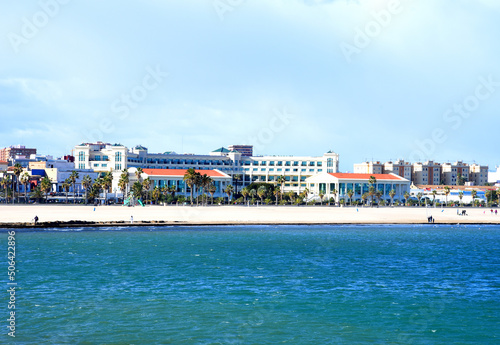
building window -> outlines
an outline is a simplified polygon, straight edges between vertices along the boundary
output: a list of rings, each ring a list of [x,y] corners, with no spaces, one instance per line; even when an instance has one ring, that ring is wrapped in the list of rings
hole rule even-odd
[[[85,152],[81,151],[80,153],[79,151],[79,160],[80,162],[85,161]]]
[[[121,152],[116,152],[115,155],[115,160],[116,162],[120,162],[121,160]]]

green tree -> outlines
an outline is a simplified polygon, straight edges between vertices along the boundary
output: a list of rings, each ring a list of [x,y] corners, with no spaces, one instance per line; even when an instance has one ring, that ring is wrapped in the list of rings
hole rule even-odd
[[[196,172],[193,168],[189,168],[186,172],[183,178],[183,179],[187,185],[190,189],[190,202],[192,206],[193,204],[193,194],[194,188],[198,178],[199,173]]]
[[[405,192],[403,196],[405,200],[405,206],[408,206],[408,200],[410,196],[411,195],[407,192]]]
[[[3,177],[0,181],[0,183],[4,190],[5,203],[7,204],[8,200],[9,193],[8,192],[9,186],[11,183],[11,179],[9,175],[8,176],[6,172],[4,172]]]
[[[369,186],[368,196],[370,197],[371,201],[371,207],[373,207],[373,203],[375,195],[376,195],[376,191],[374,186],[372,185]]]
[[[434,190],[432,190],[432,193],[431,191],[433,198],[433,207],[435,204],[435,200],[436,198],[437,192],[434,188]]]
[[[134,198],[139,199],[143,198],[142,197],[143,189],[143,184],[139,181],[135,181],[131,188],[131,189],[134,195]]]
[[[73,187],[73,200],[75,205],[76,203],[76,182],[79,177],[79,173],[77,171],[73,170],[69,177],[70,180]]]
[[[21,174],[23,170],[23,169],[20,163],[16,163],[14,166],[14,170],[13,171],[15,178],[16,188],[14,189],[14,193],[17,188],[17,201],[19,204],[19,177]],[[13,195],[13,204],[14,202],[15,195]]]
[[[43,193],[40,186],[38,186],[34,188],[30,195],[30,199],[31,198],[35,199],[35,201],[40,202],[40,198],[41,200],[43,197]]]
[[[27,196],[27,187],[30,181],[30,176],[28,172],[24,172],[20,177],[20,181],[23,186],[24,186],[25,196],[25,203],[28,203]]]
[[[88,175],[84,175],[84,176],[82,179],[82,186],[84,190],[85,194],[85,203],[87,206],[88,200],[88,192],[90,188],[92,185],[92,180],[90,176]]]
[[[233,177],[233,183],[235,187],[235,194],[238,194],[238,189],[237,191],[238,185],[240,180],[242,180],[242,175],[240,174],[234,174]]]
[[[462,199],[463,199],[464,192],[460,190],[458,194],[459,196],[461,206],[463,207]]]
[[[261,200],[261,203],[263,203],[263,201],[267,193],[267,188],[263,186],[260,186],[257,191],[257,194]]]
[[[446,204],[447,207],[448,205],[448,195],[449,195],[451,191],[449,187],[450,186],[445,186],[444,189]]]
[[[392,188],[389,192],[389,196],[391,199],[391,205],[393,205],[393,200],[396,194],[396,191],[393,189]]]
[[[354,194],[353,190],[350,189],[347,191],[347,195],[349,199],[349,205],[353,206],[352,205],[352,198]]]
[[[43,193],[45,193],[45,201],[48,202],[48,193],[51,191],[52,187],[52,183],[50,179],[46,176],[41,180],[40,186]]]
[[[138,181],[141,182],[143,171],[144,170],[140,167],[136,168],[135,174]]]
[[[475,200],[477,196],[477,190],[473,190],[471,191],[472,201],[472,205],[474,208],[475,202]]]
[[[418,201],[418,205],[421,206],[421,200],[423,196],[423,195],[420,191],[416,196]]]
[[[128,172],[126,169],[124,169],[121,174],[118,182],[118,186],[121,191],[122,191],[123,197],[123,202],[125,202],[127,190],[130,180]]]
[[[336,200],[337,190],[334,188],[331,192],[332,196],[333,194],[334,205],[335,207],[337,202]]]
[[[109,191],[112,186],[112,182],[113,178],[112,172],[106,172],[102,179],[102,187],[104,191],[105,195],[105,200],[107,203],[107,195]]]
[[[230,203],[230,199],[232,194],[233,194],[234,189],[232,185],[228,185],[228,187],[227,185],[224,191],[228,196],[228,203]]]
[[[273,189],[273,194],[275,197],[275,202],[276,206],[278,205],[278,201],[280,194],[281,196],[281,191],[279,186],[276,186],[274,190]]]
[[[213,205],[214,202],[213,197],[214,199],[214,195],[217,189],[214,183],[212,182],[210,186],[208,188],[208,192],[210,193],[211,197],[211,204]]]
[[[145,195],[145,202],[147,203],[148,201],[150,190],[152,184],[152,180],[148,177],[149,178],[144,179],[142,183],[143,187],[143,192]]]
[[[286,181],[286,180],[285,176],[281,175],[283,176],[279,176],[276,181],[280,186],[280,190],[281,192],[280,197],[281,195],[281,200],[283,200],[284,185]]]
[[[155,202],[155,204],[158,204],[158,199],[159,199],[161,195],[161,191],[159,187],[157,185],[153,190],[152,195],[153,199]]]
[[[323,198],[325,194],[323,190],[320,190],[318,196],[319,194],[320,202],[320,203],[322,207]]]
[[[68,201],[68,193],[70,189],[71,185],[71,181],[68,177],[62,184],[62,187],[65,192],[65,202],[67,205]]]
[[[369,194],[367,193],[363,193],[365,194],[362,194],[361,198],[363,201],[363,205],[365,205],[368,198],[369,198]]]
[[[248,194],[249,196],[249,189],[247,187],[243,187],[245,188],[242,188],[241,193],[244,198],[244,202],[246,205]]]

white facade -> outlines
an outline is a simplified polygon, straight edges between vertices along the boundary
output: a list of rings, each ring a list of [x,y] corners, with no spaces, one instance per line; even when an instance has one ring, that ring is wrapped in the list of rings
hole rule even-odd
[[[394,190],[396,193],[393,200],[403,200],[406,192],[410,193],[410,181],[394,174],[366,174],[344,173],[322,173],[311,177],[306,180],[307,187],[309,191],[309,197],[318,197],[322,191],[326,199],[333,198],[337,201],[341,199],[348,200],[348,190],[353,191],[352,200],[360,200],[363,194],[368,192],[370,186],[369,181],[371,176],[376,177],[376,182],[373,186],[382,193],[382,198],[390,203],[390,191]],[[335,190],[336,194],[331,193]]]

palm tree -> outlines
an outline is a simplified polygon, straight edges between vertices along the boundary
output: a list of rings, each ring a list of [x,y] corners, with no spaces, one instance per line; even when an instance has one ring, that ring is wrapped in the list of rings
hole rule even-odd
[[[334,206],[336,206],[336,198],[337,192],[335,188],[331,191],[332,196],[333,194]]]
[[[421,200],[423,196],[423,195],[420,191],[416,196],[418,200],[418,205],[421,206]]]
[[[152,182],[152,181],[149,177],[145,179],[144,179],[142,183],[144,191],[145,191],[145,200],[146,204],[148,202],[148,198]]]
[[[405,206],[408,206],[408,200],[410,196],[411,195],[407,192],[405,192],[403,196],[405,200]]]
[[[63,182],[62,187],[65,192],[66,199],[65,202],[67,205],[68,201],[68,193],[70,189],[71,185],[71,180],[68,178]]]
[[[186,172],[183,178],[183,179],[187,185],[190,189],[190,202],[192,206],[193,204],[193,192],[194,188],[197,178],[197,174],[198,174],[193,168],[189,168]]]
[[[249,189],[247,187],[243,187],[245,188],[242,188],[241,193],[244,198],[244,202],[246,205],[247,199],[248,194],[249,196]]]
[[[444,187],[444,188],[446,203],[446,207],[448,204],[448,199],[447,201],[448,196],[450,193],[450,188],[447,186]]]
[[[225,189],[224,191],[228,196],[228,204],[230,201],[231,196],[233,193],[234,189],[232,185],[228,185]]]
[[[159,187],[157,186],[156,186],[153,191],[152,194],[153,199],[155,200],[155,204],[159,203],[158,202],[158,200],[161,194],[161,191]]]
[[[4,189],[5,202],[7,205],[8,193],[8,187],[11,183],[11,179],[10,176],[5,173],[4,172],[4,176],[0,182],[0,183]]]
[[[212,182],[208,188],[208,192],[210,193],[211,197],[211,203],[213,206],[213,197],[217,189],[214,183]]]
[[[19,203],[19,177],[21,174],[23,170],[23,169],[20,163],[16,163],[14,166],[14,170],[13,171],[16,178],[15,180],[16,184],[17,194],[18,192],[17,200],[18,198],[17,202]],[[14,197],[16,196],[13,196],[13,204],[14,202]],[[14,190],[15,192],[15,189]]]
[[[119,189],[122,191],[123,197],[123,201],[125,201],[127,188],[129,183],[129,177],[127,172],[125,172],[121,174],[118,184]]]
[[[213,183],[213,179],[206,174],[200,177],[202,178],[200,179],[201,183],[201,187],[203,188],[203,192],[204,192],[206,196],[207,194],[209,188]],[[208,199],[207,201],[208,196],[207,195],[205,199],[205,204],[208,204]]]
[[[257,191],[255,189],[251,189],[249,192],[250,197],[252,198],[252,202],[254,201],[256,194],[257,196]]]
[[[173,184],[175,185],[171,185],[169,188],[169,192],[171,193],[173,199],[174,197],[175,199],[175,193],[178,191],[177,186],[178,185]]]
[[[500,206],[500,189],[499,189],[495,191],[497,192],[496,193],[498,201],[498,205]]]
[[[74,204],[76,204],[76,181],[79,177],[79,173],[77,171],[73,170],[69,177],[70,180],[72,185],[73,185],[73,192],[74,200]]]
[[[274,190],[273,191],[274,197],[275,195],[275,201],[277,207],[278,204],[278,199],[280,198],[278,198],[281,194],[280,187],[276,186]]]
[[[432,193],[433,199],[433,207],[435,204],[435,200],[437,193],[437,191],[436,190],[432,190],[431,195]]]
[[[27,185],[28,185],[30,180],[30,176],[28,172],[25,172],[21,175],[20,180],[21,184],[24,186],[25,194],[25,203],[28,203],[27,198]]]
[[[105,200],[107,203],[107,196],[108,192],[112,185],[113,176],[111,172],[107,172],[104,176],[102,186],[105,193]]]
[[[134,194],[134,198],[139,199],[143,198],[142,197],[143,185],[140,181],[136,181],[132,186],[131,189]]]
[[[473,208],[475,203],[474,202],[477,195],[477,191],[476,190],[472,190],[471,192],[472,200],[472,204]]]
[[[130,180],[128,171],[127,169],[123,169],[121,174],[120,177],[120,179],[118,183],[118,187],[122,190],[123,196],[124,201],[125,199],[125,197]]]
[[[85,204],[89,203],[88,202],[87,195],[88,197],[88,191],[89,189],[92,185],[92,180],[90,176],[88,175],[84,175],[84,176],[82,179],[82,186],[85,192]]]
[[[267,193],[267,190],[265,186],[260,186],[257,190],[257,194],[261,200],[261,203],[263,203],[263,200]]]
[[[242,179],[242,175],[240,174],[237,174],[233,175],[233,182],[235,186],[235,194],[237,194],[238,193],[237,188],[237,187],[239,183],[238,181]]]
[[[365,194],[362,194],[361,198],[363,201],[363,205],[367,204],[366,203],[366,201],[369,197],[368,193],[363,193]]]
[[[281,200],[283,200],[284,182],[285,184],[286,180],[285,176],[282,175],[277,178],[277,183],[280,184],[281,190]]]
[[[353,190],[349,189],[346,194],[347,194],[347,195],[349,199],[349,203],[352,207],[352,197],[354,194]]]
[[[139,168],[136,168],[135,174],[138,181],[141,181],[141,174],[143,173],[143,169],[141,167],[137,167]]]
[[[41,185],[40,183],[42,193],[45,193],[45,199],[47,203],[48,201],[48,194],[51,190],[52,186],[52,182],[50,180],[46,175],[41,181]]]
[[[375,192],[375,196],[377,199],[378,204],[382,203],[381,202],[382,197],[383,195],[382,191],[378,190]]]
[[[30,197],[30,198],[34,198],[35,200],[39,202],[42,197],[43,199],[43,193],[39,185],[31,192]]]
[[[373,203],[376,192],[375,187],[372,185],[370,185],[369,188],[368,195],[371,199],[371,207],[373,207]],[[370,178],[371,180],[371,177]]]
[[[292,205],[294,201],[295,197],[295,192],[293,191],[289,191],[287,194],[287,195],[290,200],[290,204]]]
[[[459,193],[458,193],[461,205],[462,208],[463,206],[462,200],[464,193],[464,192],[460,190]]]
[[[391,199],[391,205],[393,205],[393,198],[395,197],[396,193],[397,192],[393,189],[392,188],[389,192],[389,195]]]

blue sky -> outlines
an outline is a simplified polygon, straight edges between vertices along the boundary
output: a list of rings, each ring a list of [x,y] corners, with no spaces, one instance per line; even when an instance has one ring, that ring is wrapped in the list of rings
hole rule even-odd
[[[206,153],[218,147],[233,144],[254,144],[256,154],[321,155],[329,149],[339,153],[341,171],[352,170],[352,164],[372,159],[385,161],[391,159],[451,161],[460,160],[491,165],[490,169],[500,164],[498,138],[500,99],[500,2],[493,0],[337,0],[192,0],[174,1],[144,0],[140,2],[47,0],[24,2],[0,0],[0,147],[19,144],[38,148],[40,153],[60,156],[69,153],[75,144],[99,139],[128,146],[143,144],[152,152]]]

